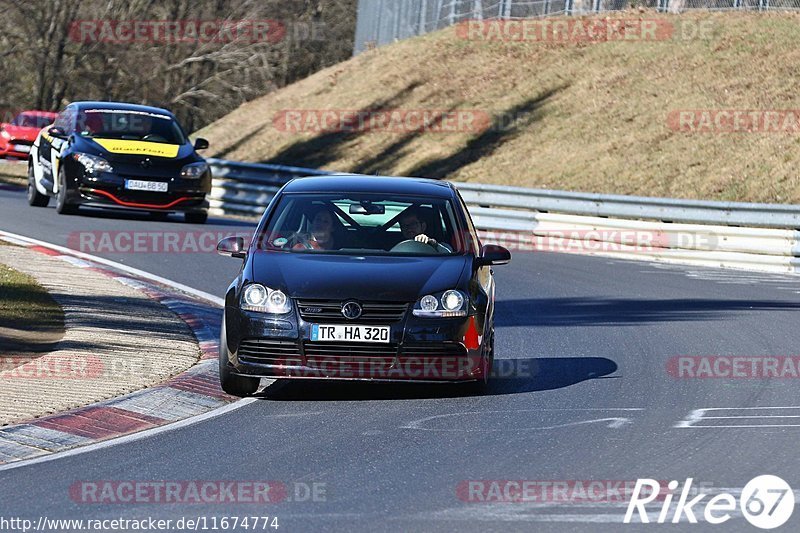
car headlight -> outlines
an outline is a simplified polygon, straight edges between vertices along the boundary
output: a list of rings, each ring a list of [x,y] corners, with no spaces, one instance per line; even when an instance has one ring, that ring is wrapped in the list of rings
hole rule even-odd
[[[420,299],[420,306],[421,310],[429,312],[434,311],[438,308],[438,302],[437,298],[431,295],[427,295]]]
[[[181,171],[180,176],[187,179],[197,179],[201,177],[208,169],[208,165],[204,161],[199,163],[194,163],[184,166]]]
[[[103,158],[89,154],[83,153],[74,153],[72,156],[74,160],[78,161],[82,165],[83,165],[87,172],[91,173],[106,172],[113,172],[113,167]]]
[[[241,302],[241,308],[244,310],[275,314],[285,314],[291,312],[291,304],[285,293],[279,290],[274,290],[257,283],[253,283],[246,286],[242,293]]]
[[[0,136],[1,136],[6,139],[10,140],[12,138],[11,136],[5,129],[1,128],[0,129]]]
[[[456,290],[447,290],[437,297],[436,295],[426,295],[419,299],[413,310],[413,316],[436,318],[462,317],[467,315],[467,305],[468,299],[466,295],[460,291]]]

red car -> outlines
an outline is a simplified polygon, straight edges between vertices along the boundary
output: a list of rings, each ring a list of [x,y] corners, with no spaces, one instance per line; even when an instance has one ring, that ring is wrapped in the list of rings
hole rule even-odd
[[[37,111],[22,111],[9,123],[0,123],[0,157],[5,158],[9,157],[23,159],[27,159],[33,143],[41,129],[53,123],[57,114],[53,112]]]

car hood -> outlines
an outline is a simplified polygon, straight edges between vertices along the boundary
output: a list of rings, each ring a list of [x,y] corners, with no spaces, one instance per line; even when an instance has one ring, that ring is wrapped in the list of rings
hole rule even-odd
[[[41,128],[16,126],[9,124],[2,124],[2,128],[8,132],[13,138],[33,142],[36,138]]]
[[[143,141],[136,141],[83,137],[77,134],[74,138],[75,143],[74,147],[76,151],[99,155],[110,163],[128,163],[137,164],[145,159],[150,159],[154,165],[167,166],[173,166],[181,164],[195,152],[191,144],[168,144]]]
[[[347,256],[300,253],[268,252],[260,250],[253,253],[250,264],[252,281],[286,291],[289,297],[315,299],[345,299],[350,298],[366,300],[411,302],[426,294],[458,287],[469,264],[470,256],[431,257],[381,256]]]

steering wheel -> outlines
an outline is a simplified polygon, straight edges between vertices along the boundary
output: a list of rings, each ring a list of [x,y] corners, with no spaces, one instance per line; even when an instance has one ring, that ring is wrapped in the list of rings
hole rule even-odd
[[[401,253],[430,253],[431,250],[438,252],[438,247],[432,247],[431,245],[417,241],[413,239],[409,239],[401,242],[391,248],[390,252]]]
[[[291,237],[285,247],[290,249],[299,244],[303,244],[304,248],[310,250],[314,248],[309,239],[309,235],[301,232],[297,232]]]

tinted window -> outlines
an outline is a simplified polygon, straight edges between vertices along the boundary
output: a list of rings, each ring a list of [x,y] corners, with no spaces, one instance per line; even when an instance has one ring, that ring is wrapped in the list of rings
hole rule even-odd
[[[452,205],[448,200],[409,196],[383,195],[370,193],[330,195],[290,194],[283,195],[257,240],[260,249],[301,253],[316,253],[323,252],[359,255],[450,255],[463,253],[463,248],[457,236],[459,232]],[[422,235],[436,242],[422,243],[415,238]]]
[[[176,121],[167,115],[147,112],[105,109],[84,109],[78,113],[76,128],[78,133],[85,137],[145,141],[168,144],[183,144],[187,141]]]
[[[25,127],[37,128],[41,129],[49,125],[53,122],[53,118],[49,116],[36,115],[36,114],[21,113],[14,118],[11,124],[16,126]]]

